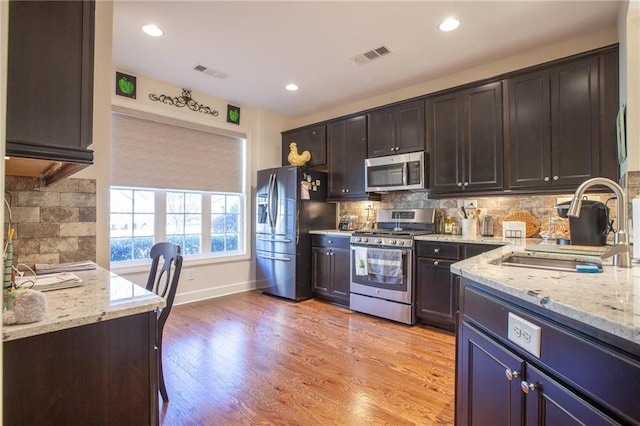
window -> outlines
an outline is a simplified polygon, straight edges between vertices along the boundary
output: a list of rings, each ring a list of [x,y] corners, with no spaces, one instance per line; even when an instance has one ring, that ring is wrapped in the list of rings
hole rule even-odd
[[[149,259],[150,250],[154,243],[160,241],[169,241],[180,245],[183,256],[213,256],[217,257],[244,254],[244,240],[245,232],[242,219],[244,212],[244,194],[233,194],[112,187],[110,218],[111,222],[110,243],[110,262],[123,262]],[[206,217],[211,217],[210,222],[202,219]]]
[[[114,107],[111,124],[111,233],[110,238],[111,262],[118,262],[122,265],[149,258],[149,252],[155,242],[169,241],[180,245],[183,256],[193,258],[224,257],[246,254],[246,197],[247,185],[246,134],[122,108]]]

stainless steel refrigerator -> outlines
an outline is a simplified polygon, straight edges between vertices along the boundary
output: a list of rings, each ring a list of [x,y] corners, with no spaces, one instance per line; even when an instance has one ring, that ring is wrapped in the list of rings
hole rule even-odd
[[[327,190],[327,174],[295,166],[284,166],[277,168],[262,170],[257,172],[256,209],[256,232],[255,251],[257,288],[266,293],[300,301],[311,297],[311,243],[308,231],[320,229],[336,229],[336,208],[335,204],[325,202]]]

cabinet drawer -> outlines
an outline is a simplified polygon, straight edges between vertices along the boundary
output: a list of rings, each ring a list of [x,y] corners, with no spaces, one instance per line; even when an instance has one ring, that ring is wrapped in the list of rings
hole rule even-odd
[[[535,365],[558,377],[579,394],[585,395],[628,421],[640,422],[640,406],[635,398],[640,392],[640,361],[599,342],[582,337],[574,331],[529,312],[474,287],[467,286],[469,281],[465,280],[461,305],[462,321],[474,323]],[[537,358],[508,340],[508,317],[509,311],[541,328],[540,358]]]
[[[334,247],[348,249],[350,246],[350,237],[346,236],[320,235],[311,234],[312,246]]]
[[[462,249],[462,244],[427,241],[417,241],[417,257],[425,257],[441,259],[451,259],[456,260],[461,259]]]
[[[466,259],[500,247],[502,245],[486,244],[465,244],[465,251],[464,258]]]

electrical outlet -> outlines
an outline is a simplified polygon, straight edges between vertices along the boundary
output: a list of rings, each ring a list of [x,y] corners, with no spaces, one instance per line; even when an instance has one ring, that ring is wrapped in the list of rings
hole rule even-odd
[[[186,272],[186,276],[187,280],[194,280],[195,278],[195,274],[193,269],[187,269]]]
[[[538,326],[509,312],[508,315],[508,339],[535,356],[539,358],[540,357],[541,343],[541,328]]]

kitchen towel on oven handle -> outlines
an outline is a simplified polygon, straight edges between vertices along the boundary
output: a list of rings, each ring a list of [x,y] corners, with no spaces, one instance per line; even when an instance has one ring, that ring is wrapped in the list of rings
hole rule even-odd
[[[368,248],[366,247],[353,247],[354,253],[355,271],[357,276],[366,276],[369,274],[367,266]]]
[[[369,275],[381,282],[389,284],[401,284],[403,280],[402,258],[404,251],[400,250],[372,249],[368,249],[367,254],[367,264]]]

